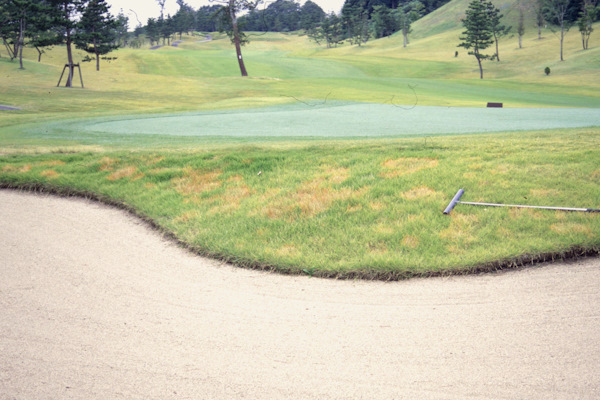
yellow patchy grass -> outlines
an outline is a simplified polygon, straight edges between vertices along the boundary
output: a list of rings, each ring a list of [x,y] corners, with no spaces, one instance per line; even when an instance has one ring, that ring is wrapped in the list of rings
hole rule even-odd
[[[407,200],[413,200],[427,198],[443,198],[444,194],[440,192],[435,191],[432,189],[425,186],[420,186],[422,187],[417,187],[405,192],[400,195],[401,197]]]
[[[188,167],[184,169],[184,175],[178,178],[174,178],[172,181],[176,189],[180,194],[189,196],[190,195],[198,194],[219,188],[223,183],[218,179],[221,175],[221,171],[214,171],[203,173],[192,168]]]
[[[587,226],[577,223],[569,223],[566,222],[562,223],[557,223],[550,226],[550,229],[554,232],[561,235],[572,234],[577,234],[581,233],[591,238],[595,236],[594,235],[592,229]]]
[[[276,250],[275,252],[278,256],[287,257],[293,257],[298,255],[299,253],[298,249],[294,245],[290,244],[289,245],[285,245]]]
[[[36,166],[50,166],[48,167],[55,166],[62,166],[66,164],[64,161],[60,160],[50,160],[48,161],[36,163]]]
[[[99,170],[102,171],[112,171],[113,169],[113,165],[119,161],[108,157],[103,157],[100,161],[100,165]]]
[[[529,193],[531,197],[544,198],[549,197],[556,196],[560,193],[556,190],[554,189],[531,189]]]
[[[519,219],[523,218],[539,220],[546,218],[548,214],[535,209],[515,208],[510,208],[508,214],[511,219]]]
[[[45,170],[40,173],[41,176],[46,177],[50,179],[54,179],[58,177],[59,175],[60,174],[53,170]]]
[[[414,173],[424,169],[433,168],[438,165],[438,160],[427,158],[401,158],[397,159],[387,160],[382,163],[383,170],[379,175],[385,178],[393,178]]]
[[[446,229],[441,231],[439,235],[440,237],[453,243],[453,246],[450,246],[449,249],[454,248],[450,252],[455,252],[460,248],[456,245],[463,244],[467,244],[472,243],[475,239],[472,233],[473,233],[478,222],[478,217],[474,215],[455,213],[457,214],[451,214],[451,221],[450,226]]]
[[[402,240],[402,245],[409,248],[414,249],[418,247],[420,242],[418,238],[412,235],[406,235]]]
[[[217,204],[209,210],[212,213],[228,213],[239,209],[242,200],[249,197],[254,193],[245,183],[241,175],[228,179],[228,183],[233,184],[233,186],[229,186],[225,188],[225,192],[223,194],[210,197]]]
[[[141,179],[144,175],[140,172],[138,172],[137,168],[133,166],[128,166],[117,170],[110,174],[107,178],[108,180],[113,181],[125,178],[131,178],[131,180],[136,180]]]

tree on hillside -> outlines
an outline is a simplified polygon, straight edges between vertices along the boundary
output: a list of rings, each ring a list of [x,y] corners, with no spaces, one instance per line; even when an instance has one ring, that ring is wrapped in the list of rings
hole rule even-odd
[[[310,0],[307,0],[300,9],[300,29],[308,30],[317,26],[326,18],[326,14],[321,7],[317,4]]]
[[[389,36],[398,31],[399,27],[398,21],[392,10],[387,7],[383,5],[376,5],[371,17],[371,22],[373,34],[374,38],[380,38]]]
[[[408,3],[403,7],[399,7],[396,11],[396,13],[403,36],[403,47],[407,47],[409,40],[408,36],[411,32],[411,27],[412,23],[422,17],[425,11],[424,6],[422,2],[417,0],[413,0]]]
[[[325,43],[327,48],[335,47],[339,44],[343,42],[343,30],[341,18],[332,13],[324,19],[320,25],[310,29],[307,32],[308,37],[318,44]]]
[[[235,47],[238,62],[241,74],[244,77],[248,75],[244,62],[241,50],[242,45],[248,42],[245,34],[240,29],[238,25],[238,16],[241,12],[255,9],[262,0],[247,1],[249,0],[223,0],[221,1],[216,1],[222,4],[217,13],[220,17],[221,24],[221,30],[226,31]]]
[[[221,6],[217,5],[213,5],[209,6],[202,6],[197,10],[195,18],[196,22],[195,29],[199,31],[208,32],[214,32],[218,30],[218,25],[216,15]]]
[[[495,57],[498,62],[500,62],[499,51],[499,38],[505,36],[510,32],[511,28],[510,26],[507,27],[501,24],[501,20],[504,16],[500,12],[500,10],[491,3],[492,2],[488,0],[485,2],[487,7],[490,26],[494,39],[496,48],[496,52]]]
[[[482,60],[488,59],[493,56],[481,53],[494,43],[488,10],[488,8],[484,0],[472,0],[467,9],[465,18],[462,22],[466,30],[462,34],[460,38],[462,42],[457,46],[467,48],[469,55],[473,55],[477,60],[480,72],[480,79],[483,79],[483,75]]]
[[[567,18],[567,14],[569,10],[570,0],[543,0],[543,11],[545,20],[553,25],[558,27],[560,32],[560,60],[564,61],[563,51],[564,43],[564,37],[569,30],[572,24]]]
[[[584,50],[587,50],[589,46],[589,39],[593,30],[593,22],[597,19],[600,12],[600,7],[596,6],[597,1],[591,0],[584,0],[580,14],[579,18],[577,21],[578,27],[581,34],[582,40],[582,45]]]
[[[524,11],[523,8],[519,7],[519,13],[517,31],[518,37],[518,41],[519,49],[522,49],[522,39],[524,35],[525,31],[524,15]]]
[[[180,41],[184,32],[190,32],[193,28],[195,24],[195,12],[192,7],[187,4],[182,0],[177,0],[177,4],[179,5],[179,9],[173,17],[173,23],[175,32],[179,34]]]
[[[368,41],[370,36],[369,27],[369,17],[368,8],[363,5],[358,5],[348,6],[346,3],[342,9],[342,20],[346,30],[347,38],[351,44],[356,44],[360,46]]]
[[[545,25],[546,24],[544,14],[544,0],[534,0],[533,6],[536,18],[536,25],[538,29],[538,40],[542,40],[542,29]]]
[[[82,11],[87,4],[88,0],[47,0],[50,7],[50,15],[52,18],[52,27],[56,30],[55,43],[58,44],[62,43],[66,45],[68,63],[65,65],[68,70],[68,75],[66,83],[66,87],[72,87],[72,81],[74,74],[75,65],[73,59],[73,54],[72,50],[74,35],[78,27],[79,20]]]
[[[160,30],[157,22],[154,18],[150,18],[147,20],[147,24],[145,30],[146,35],[150,42],[151,47],[154,43],[158,43],[160,39]]]
[[[50,45],[54,43],[53,36],[49,36],[46,32],[50,27],[50,21],[47,16],[48,10],[46,4],[41,0],[3,0],[0,4],[0,35],[11,60],[19,58],[20,69],[24,69],[23,60],[23,49],[26,45],[30,45],[36,48],[39,54],[38,61],[40,61],[42,52],[40,48]]]
[[[100,71],[100,56],[104,55],[118,48],[117,37],[118,22],[109,12],[109,7],[105,0],[90,0],[81,15],[78,25],[78,29],[77,33],[74,37],[74,42],[78,48],[87,52],[95,55],[96,63],[96,70]]]

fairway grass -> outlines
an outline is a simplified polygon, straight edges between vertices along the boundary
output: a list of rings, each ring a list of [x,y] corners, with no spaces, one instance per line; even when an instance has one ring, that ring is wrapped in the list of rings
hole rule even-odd
[[[81,65],[86,89],[55,87],[64,63],[65,48],[54,47],[37,64],[35,51],[26,50],[25,70],[0,57],[2,104],[19,110],[0,110],[0,187],[36,190],[89,197],[128,209],[195,252],[248,267],[323,277],[389,279],[491,270],[555,258],[597,253],[600,249],[600,214],[459,206],[448,216],[441,213],[458,189],[465,189],[464,201],[592,208],[600,208],[600,80],[598,76],[600,49],[593,34],[589,50],[581,51],[577,32],[568,34],[565,45],[566,62],[558,62],[558,42],[548,30],[541,41],[530,23],[522,49],[516,49],[516,37],[501,40],[502,62],[485,62],[485,80],[478,79],[475,59],[462,53],[454,57],[460,29],[453,20],[438,24],[439,12],[415,24],[410,46],[403,48],[401,35],[369,42],[363,46],[319,47],[302,35],[269,33],[253,36],[243,52],[251,77],[241,79],[230,40],[218,35],[212,42],[199,42],[197,37],[187,37],[178,48],[118,50],[116,61],[102,64],[98,73],[90,63]],[[445,11],[455,19],[459,2],[453,1]],[[504,109],[485,109],[486,102],[503,102]],[[553,70],[548,77],[542,72],[547,65]]]
[[[368,141],[291,143],[283,144],[209,146],[193,151],[152,151],[22,155],[0,155],[0,187],[28,188],[91,197],[132,210],[198,253],[248,267],[327,277],[388,279],[470,272],[522,265],[526,262],[600,251],[600,214],[458,206],[448,217],[441,212],[459,188],[466,189],[462,200],[519,204],[597,208],[600,197],[600,133],[594,128],[505,134]]]

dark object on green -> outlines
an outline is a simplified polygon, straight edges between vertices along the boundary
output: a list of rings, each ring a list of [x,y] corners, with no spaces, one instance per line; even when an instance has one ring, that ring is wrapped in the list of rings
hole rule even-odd
[[[551,73],[551,69],[548,67],[547,66],[544,70],[545,74],[548,75]]]
[[[487,105],[488,108],[503,108],[503,103],[488,102]]]

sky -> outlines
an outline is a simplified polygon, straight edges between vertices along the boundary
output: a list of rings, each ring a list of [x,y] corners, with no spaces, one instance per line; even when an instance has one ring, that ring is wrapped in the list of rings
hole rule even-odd
[[[160,15],[160,7],[156,0],[106,0],[111,7],[111,13],[116,15],[122,10],[123,14],[129,17],[129,29],[134,29],[138,24],[138,20],[144,26],[149,18],[158,18]],[[311,0],[316,3],[327,13],[333,12],[337,13],[341,10],[344,0]],[[176,0],[166,0],[164,13],[172,15],[176,13],[178,9]],[[204,5],[219,4],[208,0],[186,0],[185,3],[196,9]],[[304,3],[304,0],[299,0],[300,5]]]

